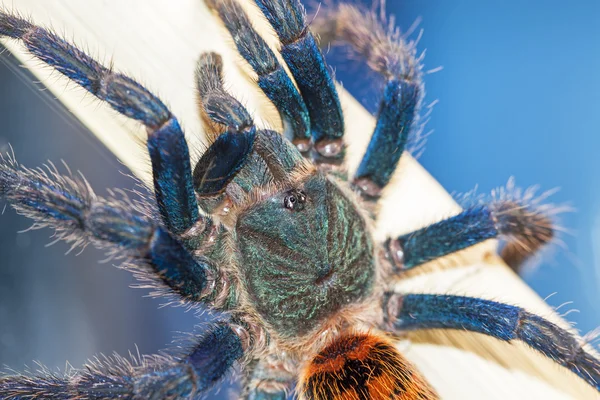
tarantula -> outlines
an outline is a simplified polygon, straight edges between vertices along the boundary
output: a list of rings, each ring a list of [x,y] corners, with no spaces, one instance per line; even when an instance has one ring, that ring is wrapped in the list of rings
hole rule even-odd
[[[477,203],[453,217],[379,244],[371,235],[378,202],[410,138],[421,126],[418,118],[424,94],[421,60],[413,43],[383,21],[353,5],[341,4],[320,12],[310,26],[299,0],[255,0],[279,38],[281,55],[292,77],[258,33],[236,0],[204,0],[227,27],[238,50],[258,76],[258,85],[280,113],[285,132],[257,128],[245,107],[224,89],[220,56],[211,52],[200,56],[196,75],[199,98],[211,143],[192,170],[188,148],[178,121],[160,100],[134,80],[103,66],[53,33],[15,15],[0,10],[0,35],[20,39],[31,53],[125,115],[145,125],[154,181],[154,198],[97,197],[83,178],[21,167],[11,155],[0,159],[0,195],[38,226],[53,227],[60,238],[76,246],[91,243],[124,260],[126,267],[161,291],[191,305],[204,305],[228,316],[193,341],[185,354],[146,356],[134,362],[115,356],[66,375],[14,376],[0,378],[0,398],[173,399],[199,397],[239,363],[243,366],[245,399],[284,399],[295,388],[297,395],[307,399],[437,399],[437,393],[393,345],[393,333],[434,328],[471,330],[506,341],[519,340],[569,369],[600,391],[600,361],[587,352],[574,335],[524,309],[483,299],[433,294],[398,294],[388,284],[409,269],[493,237],[506,237],[505,258],[515,265],[552,238],[551,210],[524,197],[500,196],[490,203]],[[324,43],[348,45],[386,80],[374,133],[355,176],[349,177],[345,171],[344,121],[334,82],[314,36],[319,35]]]

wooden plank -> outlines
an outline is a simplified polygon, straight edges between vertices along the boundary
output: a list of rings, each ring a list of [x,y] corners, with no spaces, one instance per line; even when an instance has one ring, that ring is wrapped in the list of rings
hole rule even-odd
[[[102,1],[58,0],[19,0],[5,5],[31,18],[38,24],[51,26],[101,60],[113,62],[116,69],[136,78],[164,100],[181,121],[195,160],[203,150],[202,131],[197,111],[193,78],[196,59],[203,51],[215,50],[224,56],[226,79],[231,90],[255,115],[260,116],[259,123],[279,126],[277,114],[257,89],[221,27],[200,0],[181,0],[170,2],[156,0]],[[399,346],[424,373],[445,399],[598,399],[596,392],[573,374],[520,345],[508,345],[483,336],[461,332],[434,331],[409,335]],[[545,303],[494,255],[495,242],[490,241],[426,267],[426,272],[398,282],[397,289],[408,292],[447,293],[478,296],[519,305],[568,327]],[[110,149],[137,175],[147,180],[149,164],[143,143],[144,133],[138,125],[127,120],[48,69],[43,68],[14,41],[5,41],[6,46]],[[457,213],[460,208],[434,179],[413,159],[404,156],[385,200],[377,233],[379,238],[412,230],[437,219]],[[351,171],[356,166],[374,125],[374,119],[352,98],[341,89],[342,101],[347,122]],[[265,22],[257,16],[256,21]]]

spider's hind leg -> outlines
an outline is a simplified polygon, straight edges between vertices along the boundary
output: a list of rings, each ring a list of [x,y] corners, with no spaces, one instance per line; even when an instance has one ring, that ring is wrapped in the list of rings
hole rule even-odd
[[[170,399],[196,398],[220,381],[231,369],[235,362],[243,356],[245,343],[238,326],[223,323],[215,326],[201,337],[195,339],[187,353],[180,357],[164,355],[146,356],[132,362],[120,356],[97,359],[80,371],[70,371],[64,376],[41,372],[45,375],[31,377],[23,375],[0,377],[0,398],[15,399],[147,399],[155,400]]]
[[[386,82],[377,117],[377,123],[366,152],[354,177],[354,185],[365,199],[375,201],[379,198],[382,190],[389,182],[412,134],[421,128],[418,117],[424,92],[421,60],[416,54],[415,43],[406,41],[404,37],[392,24],[386,27],[375,13],[350,4],[340,4],[319,10],[310,28],[321,38],[321,47],[331,44],[348,45],[352,51],[365,60],[370,68],[382,76]]]
[[[403,295],[395,293],[388,293],[384,302],[384,312],[388,329],[396,331],[431,329],[450,329],[465,330],[485,334],[507,342],[519,340],[575,373],[600,392],[600,361],[585,349],[576,336],[543,318],[528,312],[521,308],[483,299],[458,296],[423,294],[411,294]]]

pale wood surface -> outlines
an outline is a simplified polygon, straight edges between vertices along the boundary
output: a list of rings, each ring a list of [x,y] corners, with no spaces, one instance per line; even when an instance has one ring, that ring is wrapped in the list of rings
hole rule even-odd
[[[262,121],[278,127],[277,114],[253,84],[246,68],[232,49],[221,27],[200,0],[160,1],[156,0],[102,1],[67,0],[4,0],[5,7],[31,17],[36,23],[52,27],[104,62],[112,61],[116,69],[136,78],[165,101],[182,122],[195,160],[202,149],[202,130],[198,116],[193,81],[195,63],[199,54],[208,50],[216,50],[224,56],[226,79],[232,92]],[[400,348],[419,368],[445,399],[598,399],[596,392],[574,375],[521,345],[508,345],[483,336],[459,332],[436,331],[412,334],[400,343]],[[398,282],[397,289],[408,292],[467,294],[519,305],[566,326],[544,302],[494,255],[495,242],[491,241],[423,269],[425,273]],[[7,45],[74,114],[81,120],[135,173],[144,179],[148,178],[148,161],[143,144],[143,130],[71,84],[22,52],[20,44],[7,40]],[[377,233],[380,237],[412,230],[439,218],[455,214],[460,208],[435,180],[413,159],[404,157],[385,200]],[[354,99],[342,90],[342,100],[346,117],[351,169],[356,166],[372,131],[374,120]]]

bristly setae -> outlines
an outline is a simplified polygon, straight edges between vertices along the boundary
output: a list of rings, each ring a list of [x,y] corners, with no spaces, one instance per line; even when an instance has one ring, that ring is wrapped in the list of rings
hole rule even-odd
[[[164,399],[197,398],[218,382],[238,363],[242,365],[244,399],[285,399],[290,393],[304,399],[438,399],[435,388],[395,349],[392,336],[405,331],[436,328],[472,330],[505,341],[521,341],[575,373],[595,388],[600,390],[600,362],[585,350],[580,339],[550,322],[523,309],[483,299],[437,294],[394,293],[392,287],[405,271],[496,236],[507,241],[505,257],[514,267],[553,238],[552,209],[537,202],[530,192],[502,191],[490,202],[477,201],[456,216],[379,244],[370,228],[377,219],[377,204],[410,140],[420,129],[419,115],[424,95],[422,57],[400,31],[377,15],[353,5],[341,4],[322,9],[310,26],[299,0],[254,0],[278,37],[280,54],[292,76],[257,32],[236,0],[204,0],[227,28],[240,54],[256,72],[258,85],[280,113],[284,132],[260,129],[244,106],[224,89],[221,56],[213,53],[200,54],[196,77],[198,94],[211,145],[192,168],[187,144],[177,119],[157,97],[126,75],[112,71],[53,33],[13,14],[0,10],[0,35],[20,40],[31,53],[122,113],[147,127],[147,144],[154,180],[153,195],[132,200],[123,195],[110,198],[97,197],[84,179],[56,171],[22,168],[11,155],[0,158],[0,196],[39,227],[55,228],[58,237],[78,247],[90,243],[124,259],[123,264],[142,280],[150,280],[159,293],[191,306],[202,305],[225,313],[222,321],[194,340],[181,355],[148,356],[131,361],[115,356],[60,375],[43,370],[39,376],[12,375],[0,378],[0,398],[5,399]],[[374,132],[355,176],[348,176],[345,166],[344,120],[334,82],[318,45],[343,45],[364,58],[369,67],[381,75],[385,85]]]

